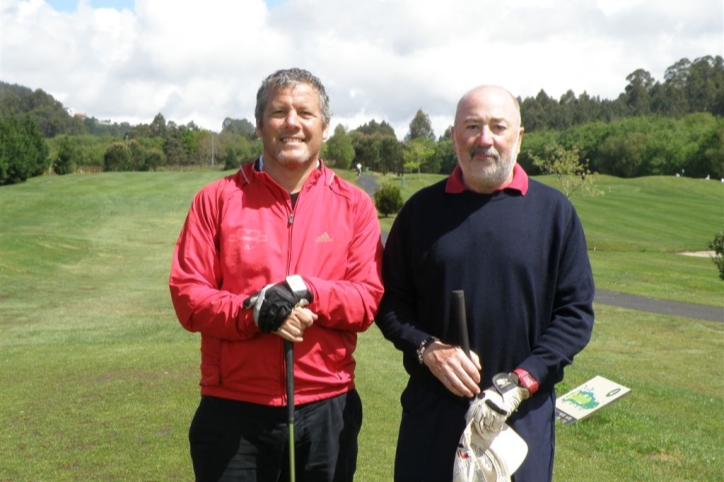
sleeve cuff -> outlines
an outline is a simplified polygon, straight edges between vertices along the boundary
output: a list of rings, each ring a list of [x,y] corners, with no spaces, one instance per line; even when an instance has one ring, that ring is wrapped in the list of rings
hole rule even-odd
[[[518,377],[520,386],[524,387],[530,391],[531,395],[537,391],[539,387],[539,382],[527,371],[521,368],[518,368],[513,371]]]

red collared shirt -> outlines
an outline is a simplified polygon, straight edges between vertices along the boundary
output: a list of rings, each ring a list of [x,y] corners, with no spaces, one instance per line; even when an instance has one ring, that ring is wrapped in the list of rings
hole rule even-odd
[[[514,166],[513,174],[513,178],[509,184],[501,188],[495,190],[494,192],[498,192],[507,189],[511,189],[519,191],[523,195],[527,194],[528,187],[528,178],[527,174],[520,165],[516,163]],[[463,181],[462,171],[459,165],[457,165],[452,173],[448,178],[445,191],[447,193],[454,194],[461,193],[468,190]]]

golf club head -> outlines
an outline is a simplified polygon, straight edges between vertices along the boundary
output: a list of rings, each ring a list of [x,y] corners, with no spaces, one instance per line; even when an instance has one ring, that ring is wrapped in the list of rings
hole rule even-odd
[[[480,433],[468,424],[461,437],[456,454],[453,476],[453,482],[510,482],[510,478],[523,462],[527,454],[528,448],[526,442],[512,429],[506,424],[501,431]]]

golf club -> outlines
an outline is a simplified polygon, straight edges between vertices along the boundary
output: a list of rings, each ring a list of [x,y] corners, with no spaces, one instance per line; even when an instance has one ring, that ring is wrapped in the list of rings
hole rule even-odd
[[[286,369],[286,385],[287,405],[289,441],[288,439],[290,482],[295,482],[296,478],[295,473],[295,448],[294,425],[294,346],[292,342],[284,339],[284,345]],[[251,309],[257,301],[257,296],[253,296],[246,299],[243,303],[244,309]]]
[[[470,446],[477,445],[479,451],[481,446],[486,446],[482,450],[492,466],[495,465],[495,480],[510,480],[510,476],[521,465],[527,454],[528,448],[526,442],[513,430],[506,424],[500,432],[493,434],[488,434],[488,439],[468,440]],[[462,349],[469,359],[471,355],[465,303],[464,290],[453,290],[452,295],[453,307],[460,334],[460,343]],[[485,472],[481,470],[463,474],[464,469],[458,469],[459,457],[455,461],[454,477],[455,481],[463,480],[468,482],[472,480],[485,481]],[[463,439],[467,434],[470,438],[469,426],[463,433]],[[497,478],[500,474],[505,474],[503,479]],[[502,470],[500,466],[501,460],[503,465]],[[475,464],[481,464],[477,460]]]
[[[289,442],[289,456],[290,482],[295,482],[295,447],[294,424],[294,346],[292,342],[285,340],[284,345],[286,361],[286,379],[287,401],[288,422]]]

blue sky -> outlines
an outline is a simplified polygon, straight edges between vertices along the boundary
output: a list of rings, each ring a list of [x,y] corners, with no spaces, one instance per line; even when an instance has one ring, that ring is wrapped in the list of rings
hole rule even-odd
[[[331,131],[340,123],[351,130],[371,120],[388,122],[401,139],[419,108],[429,115],[435,134],[440,135],[451,124],[456,102],[468,90],[480,84],[498,84],[520,98],[535,97],[541,90],[556,100],[569,91],[613,100],[627,88],[626,76],[641,68],[662,82],[666,69],[681,60],[724,54],[724,1],[718,0],[517,0],[510,2],[491,0],[205,0],[197,2],[181,0],[0,0],[0,80],[47,92],[72,111],[112,122],[150,123],[158,113],[178,124],[194,123],[218,132],[225,117],[253,119],[256,91],[265,76],[281,68],[302,67],[317,75],[326,86],[333,113]],[[90,8],[77,9],[79,1]]]

